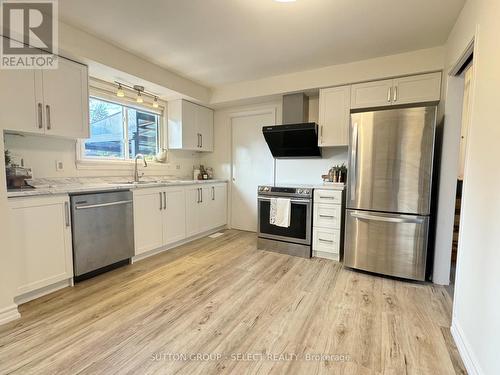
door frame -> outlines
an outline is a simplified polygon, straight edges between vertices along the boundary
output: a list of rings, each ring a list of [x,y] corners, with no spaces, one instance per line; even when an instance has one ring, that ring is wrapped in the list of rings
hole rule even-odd
[[[274,117],[274,123],[278,124],[278,104],[273,105],[267,105],[250,109],[236,111],[232,112],[228,115],[230,128],[230,151],[231,153],[230,182],[228,185],[228,227],[232,228],[232,216],[233,199],[234,169],[235,168],[234,161],[235,160],[234,153],[234,148],[233,139],[234,131],[233,129],[234,125],[233,120],[239,118],[270,114]],[[275,163],[272,167],[275,168]]]

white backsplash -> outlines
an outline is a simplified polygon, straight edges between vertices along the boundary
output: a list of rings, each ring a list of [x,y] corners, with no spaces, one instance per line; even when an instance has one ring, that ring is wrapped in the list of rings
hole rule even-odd
[[[326,174],[331,167],[335,165],[345,163],[347,166],[348,152],[347,147],[336,147],[332,148],[322,148],[322,158],[314,159],[276,159],[276,184],[318,184],[322,183],[321,175]]]
[[[84,177],[88,176],[126,176],[131,175],[131,170],[116,169],[78,168],[76,162],[76,141],[72,140],[42,136],[10,134],[5,134],[4,137],[5,148],[11,152],[14,161],[17,162],[22,158],[26,167],[32,168],[34,178]],[[188,151],[180,151],[177,150],[169,152],[168,159],[168,163],[162,164],[157,164],[153,167],[147,168],[143,168],[141,163],[141,171],[148,175],[160,175],[181,178],[192,178],[193,165],[200,165],[200,159],[199,153]],[[56,170],[56,161],[62,161],[64,166],[63,170]]]

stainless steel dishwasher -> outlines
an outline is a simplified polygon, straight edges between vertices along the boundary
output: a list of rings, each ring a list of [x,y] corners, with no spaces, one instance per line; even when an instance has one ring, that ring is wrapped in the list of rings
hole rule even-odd
[[[87,194],[71,195],[72,228],[73,248],[74,277],[75,281],[79,281],[128,263],[134,254],[133,198],[131,191],[115,191]]]

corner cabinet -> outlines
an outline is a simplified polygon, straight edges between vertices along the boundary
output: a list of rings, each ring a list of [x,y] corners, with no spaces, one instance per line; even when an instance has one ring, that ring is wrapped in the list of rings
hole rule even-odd
[[[320,147],[343,146],[347,146],[349,142],[348,136],[349,130],[350,112],[351,86],[342,86],[330,88],[320,90],[319,97],[319,124],[320,128],[319,132],[318,145]]]
[[[168,101],[168,145],[169,149],[177,149],[197,151],[204,151],[209,152],[213,151],[213,131],[214,123],[213,110],[190,102],[184,99]]]
[[[9,221],[12,244],[16,249],[17,261],[17,288],[16,295],[20,296],[68,279],[73,277],[71,228],[68,196],[51,196],[49,197],[31,197],[9,198],[8,202],[9,208]]]
[[[393,79],[369,82],[352,85],[351,94],[351,109],[372,108],[377,107],[408,104],[431,102],[439,101],[441,93],[441,72],[423,74]]]
[[[30,70],[0,70],[0,86],[6,89],[0,90],[0,100],[3,104],[3,108],[0,114],[0,126],[7,130],[56,136],[75,139],[77,138],[89,138],[88,79],[88,68],[84,65],[59,57],[58,69]]]
[[[227,183],[218,183],[214,184],[202,184],[186,187],[186,228],[188,236],[193,236],[227,224]]]
[[[227,224],[227,183],[221,183],[198,183],[191,185],[172,186],[159,188],[142,188],[133,190],[134,208],[134,222],[135,252],[136,256],[174,244],[193,236],[218,228]]]

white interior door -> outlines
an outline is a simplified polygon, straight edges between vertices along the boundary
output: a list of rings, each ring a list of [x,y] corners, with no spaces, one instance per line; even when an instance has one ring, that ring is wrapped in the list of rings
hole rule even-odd
[[[258,185],[273,184],[273,158],[262,134],[262,127],[276,124],[276,114],[274,110],[269,111],[239,116],[231,118],[232,132],[232,176],[231,203],[231,226],[236,229],[251,231],[257,231],[257,191]]]

